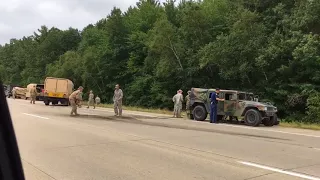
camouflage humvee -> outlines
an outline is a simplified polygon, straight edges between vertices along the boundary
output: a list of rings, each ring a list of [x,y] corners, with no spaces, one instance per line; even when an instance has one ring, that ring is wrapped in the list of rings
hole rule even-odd
[[[272,126],[276,124],[277,118],[277,108],[272,105],[259,102],[257,97],[254,97],[253,93],[242,92],[233,90],[220,90],[219,97],[226,100],[222,102],[218,101],[218,120],[222,120],[223,118],[229,116],[232,120],[233,118],[238,119],[242,118],[247,125],[252,126],[257,126],[262,123],[266,126]],[[212,93],[215,92],[215,89],[192,88],[190,96],[190,119],[193,119],[201,121],[205,120],[207,118],[207,114],[210,113],[210,98]]]

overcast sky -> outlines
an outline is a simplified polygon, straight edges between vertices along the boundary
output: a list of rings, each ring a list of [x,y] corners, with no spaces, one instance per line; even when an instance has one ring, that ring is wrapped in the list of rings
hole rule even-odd
[[[102,18],[108,15],[113,7],[116,6],[120,8],[124,12],[130,5],[134,5],[139,0],[0,0],[0,44],[8,43],[12,37],[19,39],[25,36],[33,35],[31,34],[43,25],[50,27],[54,26],[60,29],[66,29],[70,27],[81,29],[91,23],[95,23]]]

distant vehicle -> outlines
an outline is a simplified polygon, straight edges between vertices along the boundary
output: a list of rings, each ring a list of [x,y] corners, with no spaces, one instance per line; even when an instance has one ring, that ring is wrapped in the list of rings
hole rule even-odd
[[[15,98],[26,99],[27,99],[26,96],[27,88],[17,87],[13,87],[15,90],[15,94],[16,92]]]
[[[277,118],[277,108],[274,106],[269,104],[258,102],[258,98],[255,98],[255,101],[247,100],[246,95],[245,98],[239,98],[239,95],[241,95],[241,92],[232,90],[220,90],[219,97],[225,99],[225,101],[218,101],[218,120],[221,120],[228,115],[231,119],[235,118],[236,120],[241,119],[240,118],[244,120],[245,124],[249,126],[258,126],[262,123],[266,126],[272,126],[276,124]],[[199,121],[203,121],[207,118],[207,114],[210,113],[210,100],[211,94],[215,92],[215,89],[192,88],[190,96],[190,119],[194,119]]]
[[[55,105],[59,103],[59,102],[64,105],[68,106],[69,104],[69,97],[72,92],[73,92],[74,86],[73,82],[71,80],[63,78],[48,77],[45,79],[44,88],[44,101],[45,105],[49,105],[51,101],[52,105]]]
[[[8,90],[8,85],[3,84],[4,91],[5,95],[5,97],[8,97],[8,93],[9,95]]]
[[[30,89],[34,87],[35,85],[36,87],[37,94],[36,96],[36,100],[43,100],[44,94],[44,84],[38,84],[32,83],[27,86],[26,98],[30,98]]]
[[[12,91],[13,87],[18,87],[18,85],[9,84],[11,85],[6,85],[6,89],[5,94],[9,99],[12,95]]]

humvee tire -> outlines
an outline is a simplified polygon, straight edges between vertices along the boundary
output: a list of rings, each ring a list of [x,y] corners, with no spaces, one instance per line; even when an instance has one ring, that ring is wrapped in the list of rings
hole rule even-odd
[[[277,119],[277,115],[275,115],[273,116],[268,119],[263,120],[263,124],[266,126],[269,126],[270,127],[276,124]]]
[[[200,121],[204,121],[207,117],[207,113],[205,107],[201,106],[203,105],[198,105],[193,109],[193,113],[192,113],[195,120]]]
[[[251,126],[258,126],[260,125],[262,120],[262,116],[261,116],[260,112],[254,109],[249,109],[245,114],[245,119],[244,117],[245,123],[246,125]]]

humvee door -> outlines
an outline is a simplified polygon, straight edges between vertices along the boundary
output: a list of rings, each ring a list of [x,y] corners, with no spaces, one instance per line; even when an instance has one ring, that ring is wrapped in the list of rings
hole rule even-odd
[[[234,116],[236,111],[237,98],[237,94],[234,92],[224,92],[224,97],[221,97],[225,99],[223,106],[223,110],[225,115],[228,116]]]

